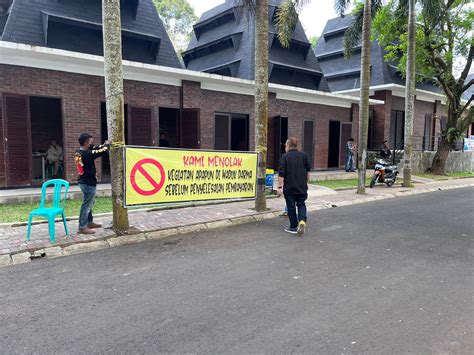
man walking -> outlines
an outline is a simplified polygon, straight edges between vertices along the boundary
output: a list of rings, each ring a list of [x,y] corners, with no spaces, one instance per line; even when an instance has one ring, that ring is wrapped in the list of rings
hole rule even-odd
[[[102,225],[94,223],[93,220],[92,210],[95,200],[97,180],[96,173],[95,160],[110,150],[110,141],[105,141],[105,143],[97,147],[92,145],[93,141],[92,136],[86,133],[82,133],[78,139],[80,147],[75,154],[75,159],[77,171],[79,175],[78,182],[80,188],[83,194],[83,202],[81,206],[79,220],[79,234],[94,234],[96,228],[102,227]]]
[[[307,212],[305,202],[308,196],[307,192],[308,188],[309,174],[311,167],[307,156],[304,152],[298,151],[298,140],[291,136],[286,142],[285,146],[286,154],[283,155],[280,161],[280,165],[278,181],[278,192],[279,196],[283,192],[286,202],[290,226],[284,230],[292,234],[298,234],[303,235],[306,228]]]
[[[354,159],[355,147],[354,138],[351,137],[346,143],[345,149],[346,157],[345,171],[348,172],[354,172]]]

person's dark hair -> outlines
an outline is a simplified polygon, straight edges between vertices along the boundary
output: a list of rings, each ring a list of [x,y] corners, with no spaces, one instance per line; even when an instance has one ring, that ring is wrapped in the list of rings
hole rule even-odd
[[[88,139],[92,137],[90,134],[86,133],[82,133],[78,139],[79,144],[82,146],[86,143]]]
[[[354,138],[351,137],[351,139],[350,137],[348,141],[354,142]]]
[[[291,137],[287,139],[286,143],[289,147],[290,148],[297,148],[298,146],[298,139],[294,137]]]

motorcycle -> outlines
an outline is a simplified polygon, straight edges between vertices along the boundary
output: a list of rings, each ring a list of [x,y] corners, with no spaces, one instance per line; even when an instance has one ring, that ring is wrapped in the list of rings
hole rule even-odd
[[[375,165],[375,171],[370,183],[370,188],[374,187],[376,183],[385,183],[389,187],[393,186],[396,181],[397,177],[399,173],[398,166],[394,165],[391,165],[384,160],[379,158]]]

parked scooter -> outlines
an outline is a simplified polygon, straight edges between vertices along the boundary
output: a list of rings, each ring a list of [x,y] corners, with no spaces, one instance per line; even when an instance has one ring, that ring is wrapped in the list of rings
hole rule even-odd
[[[384,183],[389,187],[393,186],[399,173],[398,166],[394,165],[391,165],[383,159],[379,159],[375,165],[375,171],[370,183],[370,188],[374,187],[376,183]]]

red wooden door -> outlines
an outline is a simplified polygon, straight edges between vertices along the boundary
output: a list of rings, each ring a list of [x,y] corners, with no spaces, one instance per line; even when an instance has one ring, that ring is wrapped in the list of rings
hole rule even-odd
[[[9,95],[4,95],[5,119],[5,141],[7,186],[19,186],[30,185],[32,180],[32,154],[31,127],[29,107],[29,98],[25,96]]]
[[[200,139],[199,110],[195,109],[182,109],[181,112],[180,128],[181,134],[181,148],[200,149]]]
[[[129,144],[133,145],[146,146],[151,146],[155,145],[156,141],[155,128],[153,117],[153,112],[151,108],[146,108],[134,107],[132,106],[130,110],[128,129],[128,138]]]

